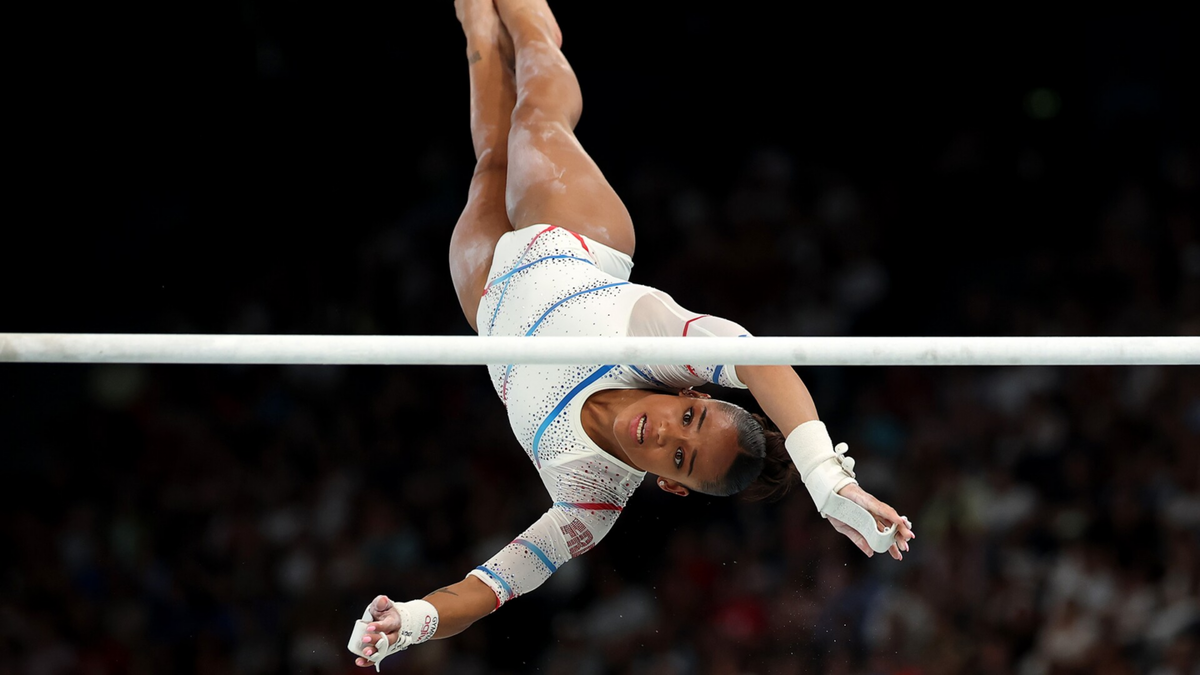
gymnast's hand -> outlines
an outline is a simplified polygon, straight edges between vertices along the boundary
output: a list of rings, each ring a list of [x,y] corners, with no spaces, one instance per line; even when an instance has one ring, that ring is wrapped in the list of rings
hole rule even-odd
[[[839,495],[849,499],[865,509],[873,515],[881,531],[896,524],[895,542],[887,552],[896,560],[903,560],[902,551],[909,551],[908,541],[915,538],[911,528],[911,521],[900,515],[889,505],[880,501],[856,484],[850,484],[838,491]],[[845,535],[870,558],[875,553],[861,534],[851,526],[832,517],[827,518],[837,531]]]
[[[367,628],[368,632],[363,639],[364,644],[369,644],[373,645],[378,642],[381,636],[387,636],[389,646],[398,642],[401,619],[398,609],[386,595],[380,595],[368,606],[368,610],[373,620]],[[371,661],[365,658],[359,657],[355,659],[355,664],[361,667],[368,667],[374,665]],[[376,652],[375,647],[365,647],[363,651],[365,655],[370,656]]]

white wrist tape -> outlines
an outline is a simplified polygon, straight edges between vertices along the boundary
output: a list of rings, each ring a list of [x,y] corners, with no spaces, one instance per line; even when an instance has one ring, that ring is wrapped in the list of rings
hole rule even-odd
[[[836,493],[846,486],[857,483],[854,472],[855,460],[845,454],[849,447],[844,442],[834,446],[823,422],[813,420],[800,425],[788,435],[785,445],[807,488],[813,501],[822,517],[833,517],[849,525],[863,535],[871,549],[877,552],[886,552],[894,542],[896,525],[890,526],[881,532],[873,515],[860,505]]]
[[[398,610],[400,618],[400,627],[397,642],[389,645],[388,637],[382,636],[374,645],[362,643],[362,639],[368,632],[367,627],[373,623],[378,623],[371,614],[370,605],[364,612],[362,619],[357,621],[347,646],[349,651],[370,661],[375,665],[377,672],[383,659],[414,644],[420,644],[432,638],[438,626],[438,613],[435,607],[425,600],[415,600],[392,605]],[[367,647],[372,647],[377,651],[367,657],[362,651]]]
[[[835,449],[824,423],[817,420],[802,423],[787,436],[785,446],[819,512],[825,515],[826,505],[832,495],[848,484],[858,484],[854,478],[854,460],[844,454],[849,447],[843,442]]]

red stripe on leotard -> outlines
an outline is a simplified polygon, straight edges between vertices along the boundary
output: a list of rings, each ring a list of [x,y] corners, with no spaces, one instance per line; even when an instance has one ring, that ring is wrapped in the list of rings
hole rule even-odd
[[[622,507],[615,504],[603,503],[568,503],[571,506],[588,510],[604,510],[623,511]]]
[[[566,230],[569,232],[578,240],[586,251],[590,253],[590,250],[587,245],[583,237],[579,234],[569,230]]]
[[[703,318],[710,315],[700,315],[686,322],[683,331],[683,336],[686,337],[691,323],[701,318]],[[691,365],[686,365],[687,370],[695,377],[699,377],[698,373],[694,369]]]

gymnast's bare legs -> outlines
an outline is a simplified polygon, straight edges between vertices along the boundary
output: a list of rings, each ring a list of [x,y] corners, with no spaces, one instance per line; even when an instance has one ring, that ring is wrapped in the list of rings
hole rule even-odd
[[[489,15],[478,7],[479,0],[461,0],[456,4],[467,35],[471,86],[471,127],[477,161],[466,207],[455,228],[450,247],[452,277],[463,311],[472,328],[497,239],[508,231],[543,223],[561,226],[633,256],[635,231],[628,210],[573,133],[583,108],[579,82],[561,50],[562,34],[545,0],[495,0],[496,13]]]
[[[459,301],[468,322],[475,329],[475,316],[487,278],[497,240],[512,229],[505,207],[505,193],[508,169],[510,122],[517,97],[513,70],[514,58],[512,41],[500,21],[491,0],[455,0],[456,13],[466,35],[470,88],[470,126],[476,161],[476,167],[469,187],[467,204],[456,225],[451,238],[449,256],[452,278]]]
[[[510,160],[505,201],[509,218],[515,229],[541,223],[557,225],[581,234],[632,256],[635,242],[633,225],[626,207],[573,133],[582,112],[582,98],[578,81],[561,49],[561,33],[545,0],[495,0],[499,14],[515,44],[517,101],[513,114],[509,145]]]

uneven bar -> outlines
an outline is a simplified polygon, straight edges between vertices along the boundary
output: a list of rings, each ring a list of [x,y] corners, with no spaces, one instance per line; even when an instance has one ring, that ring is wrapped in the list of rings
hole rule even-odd
[[[1200,336],[1081,337],[823,337],[681,338],[497,337],[428,335],[388,336],[331,335],[86,334],[0,333],[0,362],[29,363],[279,364],[340,365],[631,364],[701,364],[828,366],[973,366],[1200,365]]]

